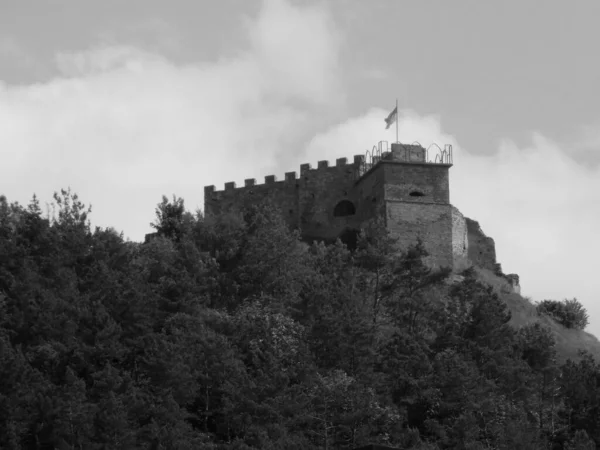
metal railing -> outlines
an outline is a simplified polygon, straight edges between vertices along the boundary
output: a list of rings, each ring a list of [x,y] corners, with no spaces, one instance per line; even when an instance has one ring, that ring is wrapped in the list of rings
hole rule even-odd
[[[420,143],[416,141],[409,145],[397,143],[392,154],[388,141],[381,141],[376,145],[374,145],[372,149],[367,151],[358,168],[357,178],[359,178],[380,162],[383,160],[412,162],[432,164],[453,164],[452,144],[446,144],[443,149],[438,145],[435,142],[425,149]]]

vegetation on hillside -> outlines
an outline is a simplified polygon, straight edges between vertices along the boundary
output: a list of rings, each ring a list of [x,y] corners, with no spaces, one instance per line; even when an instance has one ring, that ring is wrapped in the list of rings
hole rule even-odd
[[[406,449],[590,449],[600,442],[600,365],[586,351],[564,363],[558,362],[554,334],[542,319],[511,327],[511,311],[492,286],[482,282],[475,269],[466,269],[460,282],[448,283],[449,270],[433,272],[422,263],[426,253],[420,242],[399,256],[393,250],[393,241],[376,222],[365,229],[352,253],[343,245],[304,244],[284,224],[279,213],[267,205],[248,209],[243,216],[228,215],[212,218],[187,212],[180,198],[158,204],[154,238],[143,244],[128,242],[112,229],[89,229],[89,209],[67,190],[55,196],[54,215],[45,218],[35,197],[27,207],[0,201],[0,449],[351,449],[367,443],[379,443]],[[576,319],[574,329],[585,325]]]
[[[562,302],[553,300],[544,300],[537,305],[537,308],[540,313],[549,315],[551,317],[566,328],[569,328],[582,330],[588,325],[589,319],[588,315],[583,305],[574,298],[570,300],[566,299]]]

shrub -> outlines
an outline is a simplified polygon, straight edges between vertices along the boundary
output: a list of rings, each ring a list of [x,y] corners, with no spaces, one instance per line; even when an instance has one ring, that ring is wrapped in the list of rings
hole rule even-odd
[[[545,300],[537,304],[537,312],[551,316],[555,321],[567,328],[570,328],[583,330],[588,325],[589,317],[586,310],[580,302],[575,297],[571,300],[566,299],[562,301],[550,300]]]

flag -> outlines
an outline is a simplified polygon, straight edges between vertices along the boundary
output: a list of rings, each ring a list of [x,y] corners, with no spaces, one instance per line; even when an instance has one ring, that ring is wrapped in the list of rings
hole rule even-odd
[[[384,119],[387,125],[386,128],[387,130],[391,126],[393,122],[396,118],[397,114],[397,106],[388,116],[386,119]]]

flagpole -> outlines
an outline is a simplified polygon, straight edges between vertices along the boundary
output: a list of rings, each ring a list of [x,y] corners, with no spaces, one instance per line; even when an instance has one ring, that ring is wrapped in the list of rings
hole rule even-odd
[[[399,115],[398,106],[398,100],[396,97],[396,143],[399,143],[398,136],[398,113]]]

